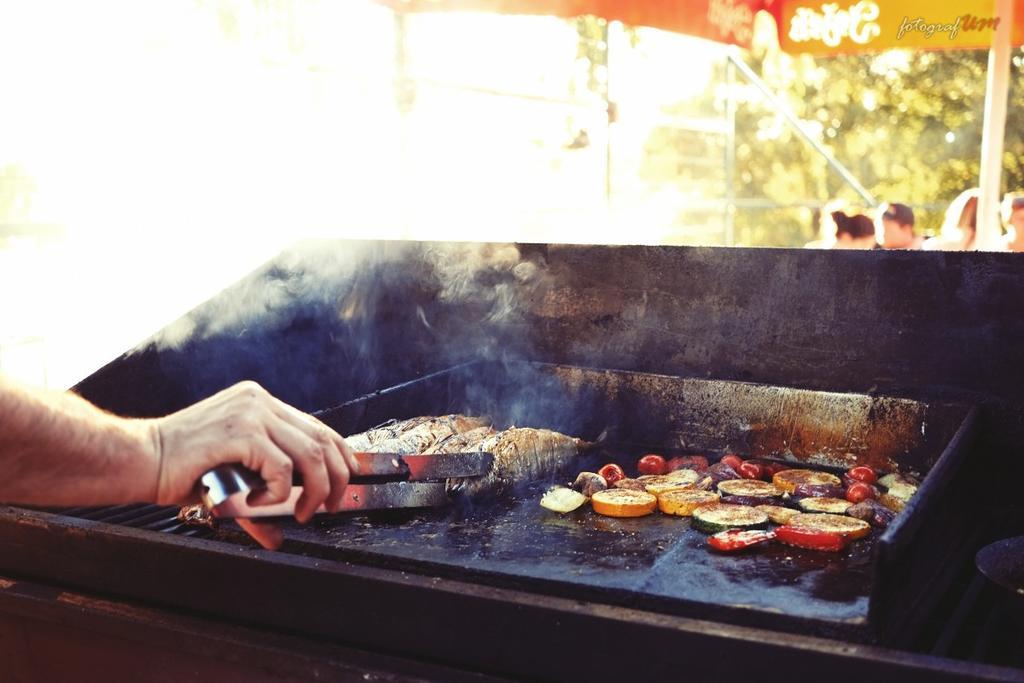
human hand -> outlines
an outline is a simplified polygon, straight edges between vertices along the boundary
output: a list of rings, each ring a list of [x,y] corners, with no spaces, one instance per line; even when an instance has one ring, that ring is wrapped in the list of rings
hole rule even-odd
[[[255,382],[244,381],[178,412],[152,421],[159,466],[156,501],[159,505],[185,502],[193,496],[195,484],[205,472],[220,464],[237,463],[259,474],[266,483],[266,489],[249,494],[250,505],[268,505],[286,501],[291,492],[293,468],[302,474],[304,491],[296,503],[295,518],[301,523],[307,523],[322,503],[331,513],[340,509],[351,471],[359,471],[354,455],[342,437],[317,419],[275,398]],[[265,548],[280,548],[283,538],[280,528],[272,523],[247,519],[237,519],[238,523]]]

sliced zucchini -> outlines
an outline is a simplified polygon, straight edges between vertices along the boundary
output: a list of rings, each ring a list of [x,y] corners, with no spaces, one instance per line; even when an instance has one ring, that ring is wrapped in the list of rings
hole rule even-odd
[[[870,534],[870,525],[864,521],[843,515],[824,513],[799,513],[790,519],[788,526],[807,528],[822,532],[837,533],[851,539],[858,539]]]
[[[589,499],[585,495],[566,487],[558,486],[550,489],[543,495],[540,501],[540,505],[545,508],[560,513],[566,513],[574,511],[584,504]]]
[[[751,529],[766,528],[768,521],[767,514],[754,508],[746,506],[717,503],[702,506],[694,510],[692,514],[692,526],[696,529],[711,534],[730,529]]]
[[[696,489],[684,489],[665,492],[658,496],[658,505],[660,510],[666,514],[681,516],[691,516],[696,509],[702,506],[719,502],[720,496],[714,492]]]
[[[644,485],[646,491],[654,495],[659,495],[669,491],[692,488],[701,476],[696,471],[688,469],[681,469],[665,475],[648,475],[639,479]]]
[[[782,470],[773,476],[772,483],[782,491],[792,493],[798,485],[832,485],[839,486],[843,483],[840,478],[830,473],[803,469]]]
[[[744,479],[723,481],[718,484],[718,490],[722,495],[761,497],[770,497],[781,496],[783,492],[772,483],[756,480]]]
[[[908,502],[913,495],[917,492],[917,486],[903,482],[897,482],[888,488],[887,494],[891,496],[904,502],[904,503]]]
[[[794,516],[801,513],[799,511],[789,508],[777,505],[760,505],[755,508],[767,514],[771,522],[776,524],[783,525],[788,524],[790,519]]]
[[[804,498],[797,502],[801,509],[809,513],[820,513],[845,514],[846,510],[854,504],[847,500],[839,498],[823,497],[816,498]]]

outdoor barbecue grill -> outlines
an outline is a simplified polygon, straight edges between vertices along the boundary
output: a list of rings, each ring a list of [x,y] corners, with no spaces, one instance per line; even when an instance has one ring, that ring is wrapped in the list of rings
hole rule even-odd
[[[437,665],[515,678],[600,679],[637,672],[659,679],[685,668],[697,680],[739,679],[768,670],[852,680],[871,675],[914,680],[1024,680],[1024,633],[1005,633],[995,596],[973,570],[974,552],[1005,530],[966,514],[952,501],[980,499],[999,485],[989,479],[993,444],[1013,440],[1016,422],[993,427],[992,419],[1017,414],[1002,377],[981,367],[957,391],[958,366],[925,384],[923,359],[875,362],[835,344],[832,351],[853,369],[822,366],[831,338],[822,284],[803,288],[801,334],[776,325],[796,301],[758,287],[782,272],[824,273],[837,268],[856,278],[903,279],[904,254],[880,254],[864,275],[865,254],[817,254],[830,263],[796,268],[809,254],[779,251],[519,246],[515,262],[494,245],[337,244],[331,254],[360,251],[360,264],[334,268],[312,289],[293,285],[322,273],[323,248],[288,253],[188,317],[192,338],[172,346],[160,334],[78,385],[79,392],[101,405],[132,415],[160,415],[247,376],[348,434],[394,419],[452,412],[491,416],[499,424],[553,428],[595,443],[571,472],[520,484],[505,496],[455,501],[447,508],[318,517],[306,527],[288,523],[282,552],[260,551],[230,522],[213,529],[179,522],[176,508],[143,505],[55,510],[0,509],[0,573],[201,616]],[[537,506],[541,492],[615,456],[625,463],[648,451],[779,458],[837,471],[858,463],[922,473],[922,488],[894,524],[836,556],[779,546],[736,557],[710,553],[704,537],[679,518],[610,519],[584,512],[559,517]],[[967,338],[957,316],[982,280],[1024,279],[991,255],[971,255],[987,261],[971,270],[972,283],[951,283],[949,255],[926,256],[939,291],[921,302],[914,327],[895,310],[873,330],[881,352],[932,325],[934,309],[945,311],[942,323]],[[254,314],[224,304],[268,282],[295,286],[286,305]],[[1020,337],[1021,326],[997,300],[988,314],[997,337]],[[1011,527],[1020,510],[997,492],[991,505]],[[481,256],[469,270],[447,271],[446,254]],[[863,324],[870,305],[851,303],[840,326]],[[694,292],[694,275],[717,269],[719,279]],[[794,358],[787,383],[779,353],[788,345]],[[620,658],[593,655],[606,647],[629,652]],[[742,347],[763,349],[755,360],[735,352]]]

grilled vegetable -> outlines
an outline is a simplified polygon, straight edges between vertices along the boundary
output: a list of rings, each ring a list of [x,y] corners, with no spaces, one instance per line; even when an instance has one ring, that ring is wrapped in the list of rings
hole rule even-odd
[[[598,470],[598,474],[605,479],[609,486],[613,486],[618,481],[626,478],[624,470],[618,464],[610,463],[603,466]]]
[[[792,493],[798,485],[827,485],[840,486],[841,480],[837,477],[829,473],[803,469],[792,469],[782,471],[775,474],[772,479],[772,483],[781,490]]]
[[[902,512],[905,507],[906,503],[899,498],[895,497],[888,493],[884,493],[879,496],[879,502],[887,508],[896,513]]]
[[[784,470],[791,469],[791,466],[781,462],[765,459],[754,459],[746,461],[761,464],[765,471],[765,476],[769,479],[779,472]]]
[[[747,461],[740,464],[737,470],[741,477],[752,480],[758,480],[763,478],[766,472],[764,466],[759,463]]]
[[[903,482],[896,482],[888,488],[887,494],[905,503],[909,501],[912,496],[917,492],[917,486]]]
[[[719,551],[730,552],[769,542],[775,538],[775,531],[751,530],[742,530],[732,529],[717,533],[709,537],[708,542],[711,547]]]
[[[712,478],[712,482],[716,485],[722,481],[738,479],[741,478],[737,472],[726,463],[720,462],[709,467],[706,474]]]
[[[644,484],[646,492],[656,495],[659,495],[669,491],[690,488],[696,483],[700,475],[695,471],[688,469],[683,469],[672,472],[666,475],[648,475],[637,479]]]
[[[772,484],[766,482],[742,479],[744,480],[738,480],[724,481],[718,484],[718,491],[724,495],[767,497],[781,496],[782,492]]]
[[[541,497],[540,505],[545,508],[560,513],[566,513],[571,512],[577,509],[587,501],[587,497],[578,492],[566,487],[558,486],[550,489]]]
[[[775,529],[775,538],[779,541],[788,545],[807,549],[831,552],[838,552],[845,548],[848,543],[848,539],[842,535],[834,532],[820,531],[809,528],[784,525]]]
[[[689,489],[684,489],[665,492],[657,496],[659,509],[665,514],[681,516],[691,516],[694,511],[701,506],[716,503],[721,499],[718,494],[708,491]]]
[[[618,517],[638,517],[651,514],[657,506],[657,499],[654,495],[641,491],[635,491],[623,489],[611,489],[604,491],[598,492],[590,499],[594,511],[605,516]]]
[[[777,505],[769,504],[767,505],[759,505],[755,508],[767,514],[771,522],[776,524],[783,525],[788,524],[789,520],[796,515],[800,513],[796,510]]]
[[[715,533],[729,529],[752,529],[763,528],[767,527],[768,515],[751,507],[717,503],[702,506],[694,510],[692,514],[692,527],[707,533]]]
[[[721,458],[719,462],[729,466],[735,471],[738,471],[739,466],[744,462],[742,458],[735,454],[727,454]]]
[[[855,481],[847,487],[844,498],[853,503],[859,503],[868,499],[877,498],[878,492],[876,488],[870,484],[859,481]]]
[[[604,490],[608,488],[608,484],[602,476],[598,474],[590,472],[581,472],[576,479],[572,486],[573,489],[581,493],[589,498],[598,491]]]
[[[865,521],[878,528],[886,528],[892,521],[895,517],[896,513],[875,500],[867,499],[847,509],[846,514],[852,517]]]
[[[797,484],[791,493],[792,498],[799,499],[809,497],[821,497],[842,498],[845,494],[845,490],[843,487],[831,484]]]
[[[862,538],[870,533],[870,525],[863,521],[845,515],[822,513],[800,513],[791,518],[787,526],[807,528],[819,531],[840,534],[852,540]]]
[[[851,479],[869,484],[873,484],[877,480],[877,476],[874,470],[867,466],[856,466],[847,471],[847,476]]]
[[[820,497],[810,497],[799,500],[798,504],[803,511],[814,513],[823,513],[844,514],[849,507],[854,504],[850,501],[842,498]]]
[[[691,456],[676,456],[667,461],[667,470],[670,472],[681,469],[692,469],[699,472],[706,471],[709,465],[708,460],[705,456],[697,455]]]
[[[920,485],[920,482],[915,478],[911,476],[898,473],[890,473],[883,476],[877,480],[877,484],[887,489],[891,488],[895,485],[901,484],[916,487]]]
[[[641,475],[662,475],[668,472],[667,464],[665,458],[660,455],[654,454],[648,454],[641,457],[638,462],[637,468]]]
[[[741,505],[756,507],[763,505],[770,505],[778,502],[776,498],[772,497],[758,496],[726,495],[721,497],[721,502],[730,504]]]
[[[645,484],[637,479],[629,478],[625,478],[614,482],[611,487],[618,489],[641,491],[646,491]]]

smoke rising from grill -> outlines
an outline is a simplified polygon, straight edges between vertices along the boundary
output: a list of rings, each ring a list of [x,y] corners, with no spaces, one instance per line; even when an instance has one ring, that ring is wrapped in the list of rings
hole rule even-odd
[[[253,378],[284,399],[306,409],[320,408],[442,368],[475,359],[530,358],[531,343],[522,324],[522,303],[541,295],[548,283],[542,253],[510,244],[331,241],[312,241],[299,244],[158,333],[134,351],[159,353],[164,368],[186,376],[190,392],[210,393],[241,378]],[[423,354],[402,354],[409,341],[427,350],[432,366],[424,365]],[[323,391],[325,373],[337,383],[334,392]]]

